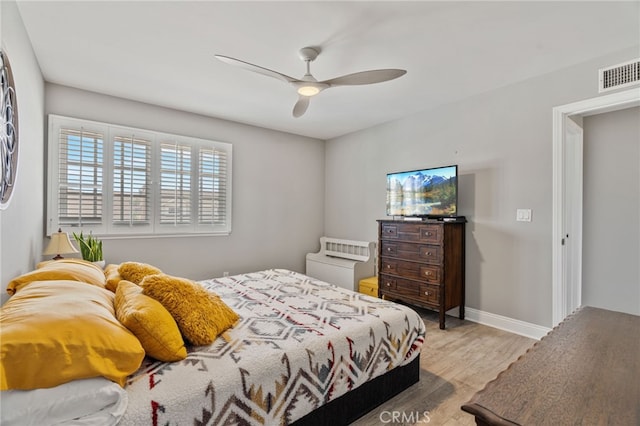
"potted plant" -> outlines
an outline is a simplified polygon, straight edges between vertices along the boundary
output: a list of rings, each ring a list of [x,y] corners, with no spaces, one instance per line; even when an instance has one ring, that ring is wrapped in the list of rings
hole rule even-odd
[[[94,262],[100,266],[104,267],[104,263],[102,247],[102,241],[95,237],[90,233],[85,237],[81,231],[79,235],[74,232],[73,235],[74,239],[78,242],[81,254],[83,259],[87,261]]]

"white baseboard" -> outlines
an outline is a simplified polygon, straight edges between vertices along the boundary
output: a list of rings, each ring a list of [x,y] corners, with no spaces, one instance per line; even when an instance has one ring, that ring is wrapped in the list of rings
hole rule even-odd
[[[470,308],[465,308],[465,319],[471,321],[527,337],[539,340],[547,334],[552,329],[503,316]]]

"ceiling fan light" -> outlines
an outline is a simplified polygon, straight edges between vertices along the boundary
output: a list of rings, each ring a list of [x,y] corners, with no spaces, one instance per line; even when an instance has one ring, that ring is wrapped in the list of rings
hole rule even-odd
[[[299,94],[303,96],[313,96],[319,93],[320,89],[319,88],[315,86],[305,85],[306,86],[302,86],[297,89],[298,94]]]

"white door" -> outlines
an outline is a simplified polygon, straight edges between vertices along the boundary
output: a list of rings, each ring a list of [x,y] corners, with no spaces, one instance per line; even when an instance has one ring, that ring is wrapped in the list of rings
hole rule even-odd
[[[562,242],[565,261],[563,267],[564,281],[566,288],[564,307],[566,313],[570,314],[581,305],[582,271],[582,222],[583,202],[582,198],[583,192],[583,128],[569,117],[566,121],[565,132],[565,157],[564,180],[565,188],[563,228]]]

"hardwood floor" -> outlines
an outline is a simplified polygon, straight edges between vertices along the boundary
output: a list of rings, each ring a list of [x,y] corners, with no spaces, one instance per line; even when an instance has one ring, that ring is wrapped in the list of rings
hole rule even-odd
[[[427,328],[426,339],[420,355],[421,372],[419,382],[395,397],[359,419],[352,425],[365,426],[382,424],[395,426],[404,425],[470,426],[475,424],[474,417],[462,411],[460,407],[521,355],[537,341],[532,339],[468,321],[462,321],[455,317],[447,316],[445,330],[438,329],[438,312],[414,308],[422,316]]]

